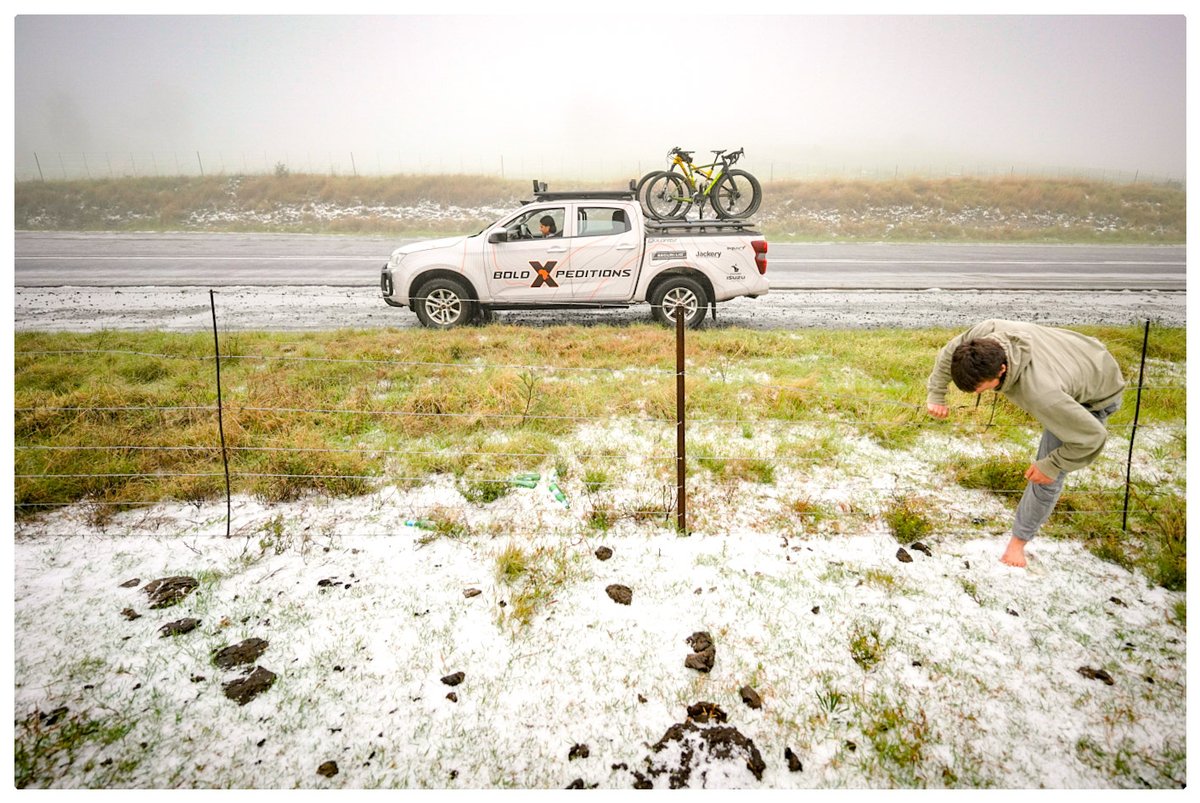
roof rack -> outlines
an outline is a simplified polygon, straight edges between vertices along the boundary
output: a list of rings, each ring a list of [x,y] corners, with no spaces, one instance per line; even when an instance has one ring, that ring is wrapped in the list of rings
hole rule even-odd
[[[645,227],[648,232],[689,231],[721,230],[739,230],[743,231],[755,228],[756,224],[749,219],[737,218],[694,220],[657,220],[646,218]]]
[[[523,205],[539,201],[569,200],[574,199],[597,200],[635,200],[635,194],[636,180],[630,179],[628,190],[604,191],[587,190],[551,192],[547,190],[547,183],[533,179],[533,190],[534,200],[522,200]]]

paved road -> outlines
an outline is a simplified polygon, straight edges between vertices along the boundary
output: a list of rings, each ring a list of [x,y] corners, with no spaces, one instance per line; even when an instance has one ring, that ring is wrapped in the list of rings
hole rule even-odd
[[[18,232],[15,237],[15,283],[16,287],[237,286],[320,286],[373,287],[392,247],[408,241],[394,238],[251,234],[151,234]],[[769,273],[773,290],[839,289],[864,290],[980,289],[988,290],[1186,290],[1185,246],[1122,246],[925,244],[773,244],[769,250]]]

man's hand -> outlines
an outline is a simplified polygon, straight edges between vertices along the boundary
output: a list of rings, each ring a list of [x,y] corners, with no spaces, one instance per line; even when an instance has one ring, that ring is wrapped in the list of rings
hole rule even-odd
[[[939,419],[944,419],[948,417],[949,411],[947,406],[938,404],[928,403],[927,406],[927,412],[932,416]]]
[[[1024,476],[1027,480],[1036,484],[1045,485],[1051,484],[1054,480],[1039,470],[1035,464],[1031,464],[1024,474]]]

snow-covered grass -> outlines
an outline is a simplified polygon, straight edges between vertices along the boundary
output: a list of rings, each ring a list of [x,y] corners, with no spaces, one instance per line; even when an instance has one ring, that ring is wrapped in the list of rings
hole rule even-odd
[[[398,234],[463,233],[476,230],[530,194],[529,181],[462,175],[335,176],[285,173],[273,176],[255,175],[23,182],[15,184],[15,222],[18,229],[61,230],[146,230],[361,232]],[[1074,179],[1044,179],[1027,177],[926,179],[898,177],[884,180],[811,180],[766,182],[763,206],[757,218],[771,240],[874,240],[976,242],[1015,241],[1082,242],[1184,242],[1186,193],[1181,186],[1133,185]],[[550,189],[620,189],[630,176],[599,182],[563,180]]]
[[[166,504],[116,515],[97,530],[85,505],[19,523],[15,549],[16,784],[59,787],[462,788],[593,786],[629,788],[641,778],[663,789],[686,763],[691,787],[1177,787],[1186,782],[1184,598],[1091,554],[1076,541],[1039,539],[1028,571],[1000,565],[1006,504],[986,493],[944,484],[928,467],[979,449],[972,440],[928,433],[904,449],[886,449],[868,438],[842,437],[824,447],[839,455],[819,470],[779,460],[769,484],[728,471],[699,470],[690,479],[693,534],[682,538],[659,518],[623,513],[663,503],[654,455],[663,451],[659,428],[592,424],[566,437],[565,454],[584,444],[622,443],[600,470],[613,485],[592,491],[578,466],[561,482],[571,506],[556,502],[543,481],[485,504],[467,502],[450,476],[347,500],[312,497],[272,505],[235,497],[231,539],[222,537],[225,504]],[[752,741],[766,765],[758,779],[741,751],[703,753],[695,736],[653,747],[702,700],[721,707],[731,727]],[[223,685],[245,674],[212,665],[212,652],[253,637],[270,643],[256,663],[278,676],[269,689],[243,706],[224,696]],[[881,518],[899,492],[914,489],[937,517],[925,552],[897,542]],[[199,586],[175,607],[153,610],[143,589],[154,578],[195,577]],[[724,442],[720,456],[769,453],[782,440],[765,429]],[[712,635],[716,662],[708,674],[685,667],[689,636],[701,630]],[[1120,443],[1113,442],[1086,483],[1107,489],[1118,483]],[[201,624],[185,636],[160,637],[161,626],[190,616]],[[630,605],[617,604],[605,590],[616,583],[632,589]],[[403,525],[418,512],[436,520],[436,530]],[[808,502],[831,514],[813,519],[795,515]],[[747,685],[763,698],[758,710],[741,701]],[[441,680],[458,671],[465,679],[453,688]],[[784,750],[790,750],[803,769],[791,771]]]
[[[1186,781],[1186,602],[1184,588],[1186,481],[1184,333],[1158,336],[1132,468],[1137,502],[1128,535],[1110,520],[1124,488],[1130,393],[1102,457],[1067,481],[1067,494],[1021,571],[998,563],[1015,497],[990,471],[1020,477],[1039,431],[1010,405],[956,408],[957,424],[927,420],[917,403],[921,370],[944,333],[699,333],[689,339],[688,537],[676,534],[669,342],[658,329],[557,330],[531,343],[527,331],[495,327],[450,334],[345,332],[309,337],[226,334],[232,354],[331,358],[284,369],[282,360],[230,360],[224,374],[226,394],[275,391],[271,405],[576,415],[500,427],[450,418],[408,431],[375,424],[349,430],[329,415],[271,445],[375,449],[348,499],[237,484],[228,527],[224,502],[139,483],[125,497],[54,493],[55,513],[17,518],[14,557],[15,779],[19,787],[465,788],[668,785],[765,787],[1177,787]],[[147,355],[192,354],[186,337],[104,335],[20,337],[16,406],[207,400],[208,379],[182,360]],[[123,430],[101,419],[94,435],[70,409],[58,419],[19,414],[18,475],[100,470],[106,458],[52,455],[53,448],[105,443],[178,447],[186,435],[151,417]],[[175,607],[151,608],[151,581],[183,576],[197,584]],[[253,663],[223,670],[212,654],[254,638],[268,643]],[[275,682],[243,705],[225,695],[255,664]],[[684,666],[701,631],[716,647],[711,673]],[[1129,332],[1101,333],[1125,365],[1141,353]],[[696,703],[722,709],[728,722],[686,721]],[[535,488],[500,483],[522,470],[540,474]],[[171,500],[123,511],[97,503],[148,499]],[[107,348],[103,359],[40,352]],[[162,637],[163,626],[198,619],[191,632]],[[319,447],[296,470],[320,474]],[[195,442],[212,445],[208,418]],[[552,475],[566,494],[565,506],[550,490]],[[378,367],[381,356],[418,362]]]

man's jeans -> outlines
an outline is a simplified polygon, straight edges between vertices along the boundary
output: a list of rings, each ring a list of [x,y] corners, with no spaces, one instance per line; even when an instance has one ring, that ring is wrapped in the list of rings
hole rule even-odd
[[[1024,541],[1030,541],[1049,517],[1060,497],[1067,472],[1062,471],[1052,483],[1044,485],[1029,482],[1019,503],[1014,520],[1012,531],[1014,536]],[[1049,431],[1044,429],[1035,459],[1042,459],[1061,445],[1062,441]],[[1090,411],[1093,416],[1103,424],[1119,407],[1119,400],[1100,411]]]

